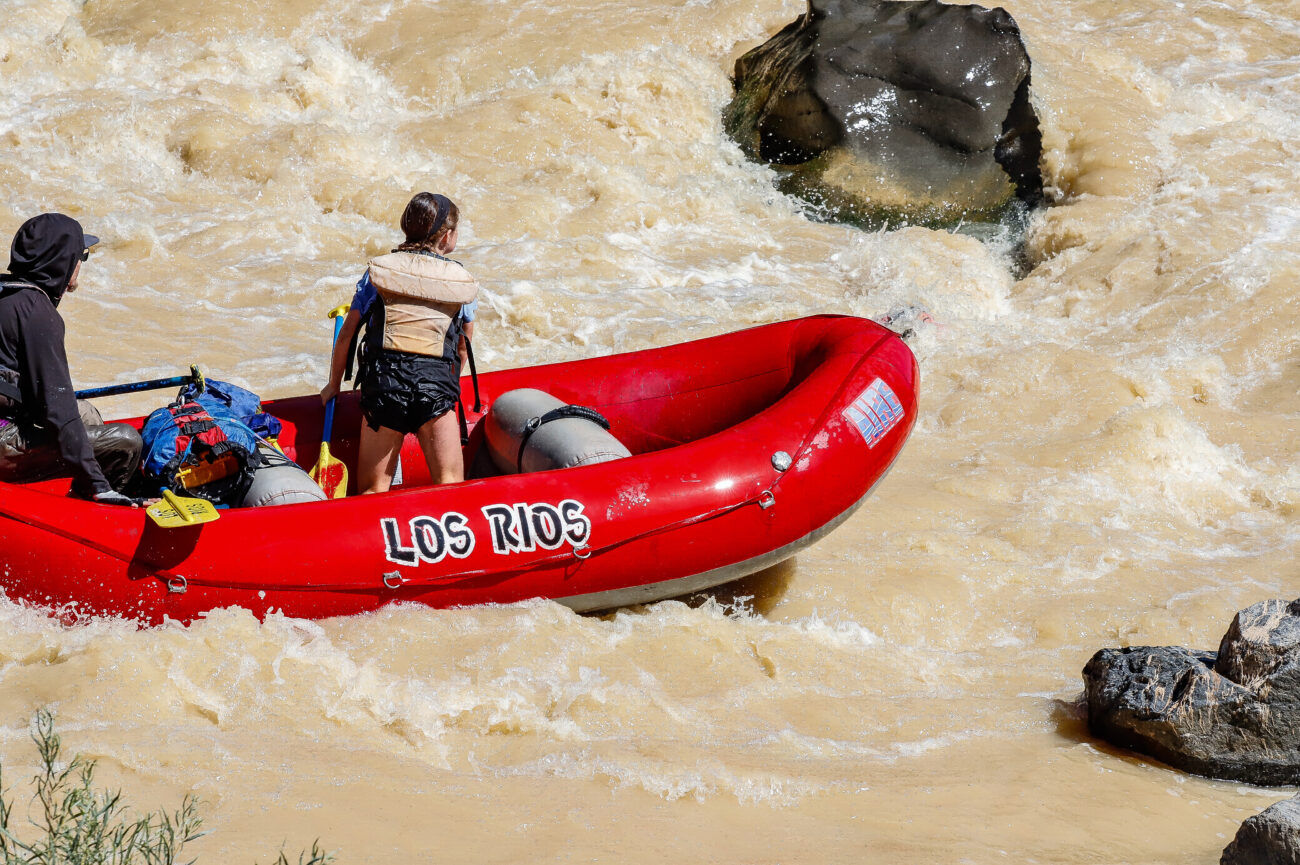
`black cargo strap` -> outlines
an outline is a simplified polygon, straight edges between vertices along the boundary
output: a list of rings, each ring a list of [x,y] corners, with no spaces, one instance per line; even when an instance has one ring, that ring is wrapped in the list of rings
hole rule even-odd
[[[550,422],[567,418],[581,418],[595,423],[606,430],[610,430],[610,423],[603,415],[591,408],[575,405],[565,405],[551,410],[541,415],[530,418],[523,427],[521,440],[517,458],[517,472],[523,473],[522,460],[527,445],[532,435],[543,425]]]

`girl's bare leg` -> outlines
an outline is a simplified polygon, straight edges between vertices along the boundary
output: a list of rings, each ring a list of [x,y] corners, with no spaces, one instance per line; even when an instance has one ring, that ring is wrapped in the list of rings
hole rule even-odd
[[[363,494],[387,492],[390,488],[397,466],[404,434],[386,427],[374,431],[369,424],[362,422],[358,461],[358,489]]]
[[[459,425],[454,409],[427,422],[417,431],[417,436],[426,460],[433,484],[455,483],[464,480],[463,454],[461,448]]]

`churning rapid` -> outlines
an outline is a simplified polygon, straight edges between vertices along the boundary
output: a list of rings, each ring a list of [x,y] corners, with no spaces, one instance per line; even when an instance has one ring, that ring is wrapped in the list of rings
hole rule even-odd
[[[1264,598],[1294,598],[1300,543],[1300,340],[1300,20],[1292,0],[1195,3],[1010,0],[1030,53],[1052,207],[1032,219],[1022,261],[1013,241],[905,226],[870,233],[813,220],[721,131],[734,60],[804,11],[799,0],[521,0],[509,4],[454,0],[8,0],[0,47],[0,229],[6,238],[31,214],[69,212],[103,240],[66,303],[70,361],[78,387],[180,374],[192,363],[272,397],[317,391],[325,381],[332,307],[346,301],[366,259],[400,241],[396,220],[413,191],[446,192],[462,205],[459,257],[484,284],[474,347],[484,367],[500,368],[659,345],[813,313],[845,312],[907,326],[922,369],[921,418],[901,458],[863,510],[797,559],[707,599],[582,618],[551,602],[445,611],[408,607],[316,623],[223,610],[196,624],[143,630],[113,619],[59,625],[43,612],[0,600],[0,753],[9,787],[35,766],[28,725],[37,707],[52,705],[68,747],[99,759],[103,778],[144,808],[199,794],[212,834],[188,849],[202,861],[262,861],[320,838],[344,862],[446,861],[1211,863],[1245,818],[1293,792],[1192,778],[1090,740],[1077,705],[1083,664],[1099,647],[1154,644],[1214,648],[1234,612]],[[137,414],[157,405],[157,393],[103,402],[105,416]]]

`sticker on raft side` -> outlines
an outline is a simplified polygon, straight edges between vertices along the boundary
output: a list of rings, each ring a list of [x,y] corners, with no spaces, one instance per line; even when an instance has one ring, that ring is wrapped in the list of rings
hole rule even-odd
[[[879,440],[903,418],[904,411],[895,394],[883,380],[876,378],[843,412],[844,417],[855,426],[869,447],[874,447]]]
[[[481,508],[491,538],[494,553],[500,555],[544,549],[558,549],[567,542],[576,547],[584,546],[591,533],[591,523],[583,512],[585,506],[574,500],[565,500],[556,505],[546,503],[530,504],[526,503],[489,505]],[[421,515],[409,520],[405,532],[396,518],[381,518],[380,525],[384,539],[386,560],[396,564],[414,566],[423,562],[436,563],[448,556],[466,559],[477,545],[477,538],[468,518],[460,513],[448,512],[439,517]]]

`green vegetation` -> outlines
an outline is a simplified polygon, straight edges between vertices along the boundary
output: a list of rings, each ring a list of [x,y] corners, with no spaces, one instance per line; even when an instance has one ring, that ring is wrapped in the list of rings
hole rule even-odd
[[[34,779],[34,798],[27,809],[32,830],[21,837],[10,826],[14,804],[4,787],[3,768],[0,764],[0,865],[176,865],[184,845],[204,835],[197,797],[187,795],[174,813],[161,810],[133,819],[128,816],[120,793],[94,789],[95,761],[76,756],[62,769],[58,768],[62,740],[55,731],[52,713],[42,708],[35,718],[32,737],[37,746],[41,767]],[[334,859],[314,842],[311,851],[299,854],[298,865],[324,865]],[[282,850],[274,865],[290,865]]]

